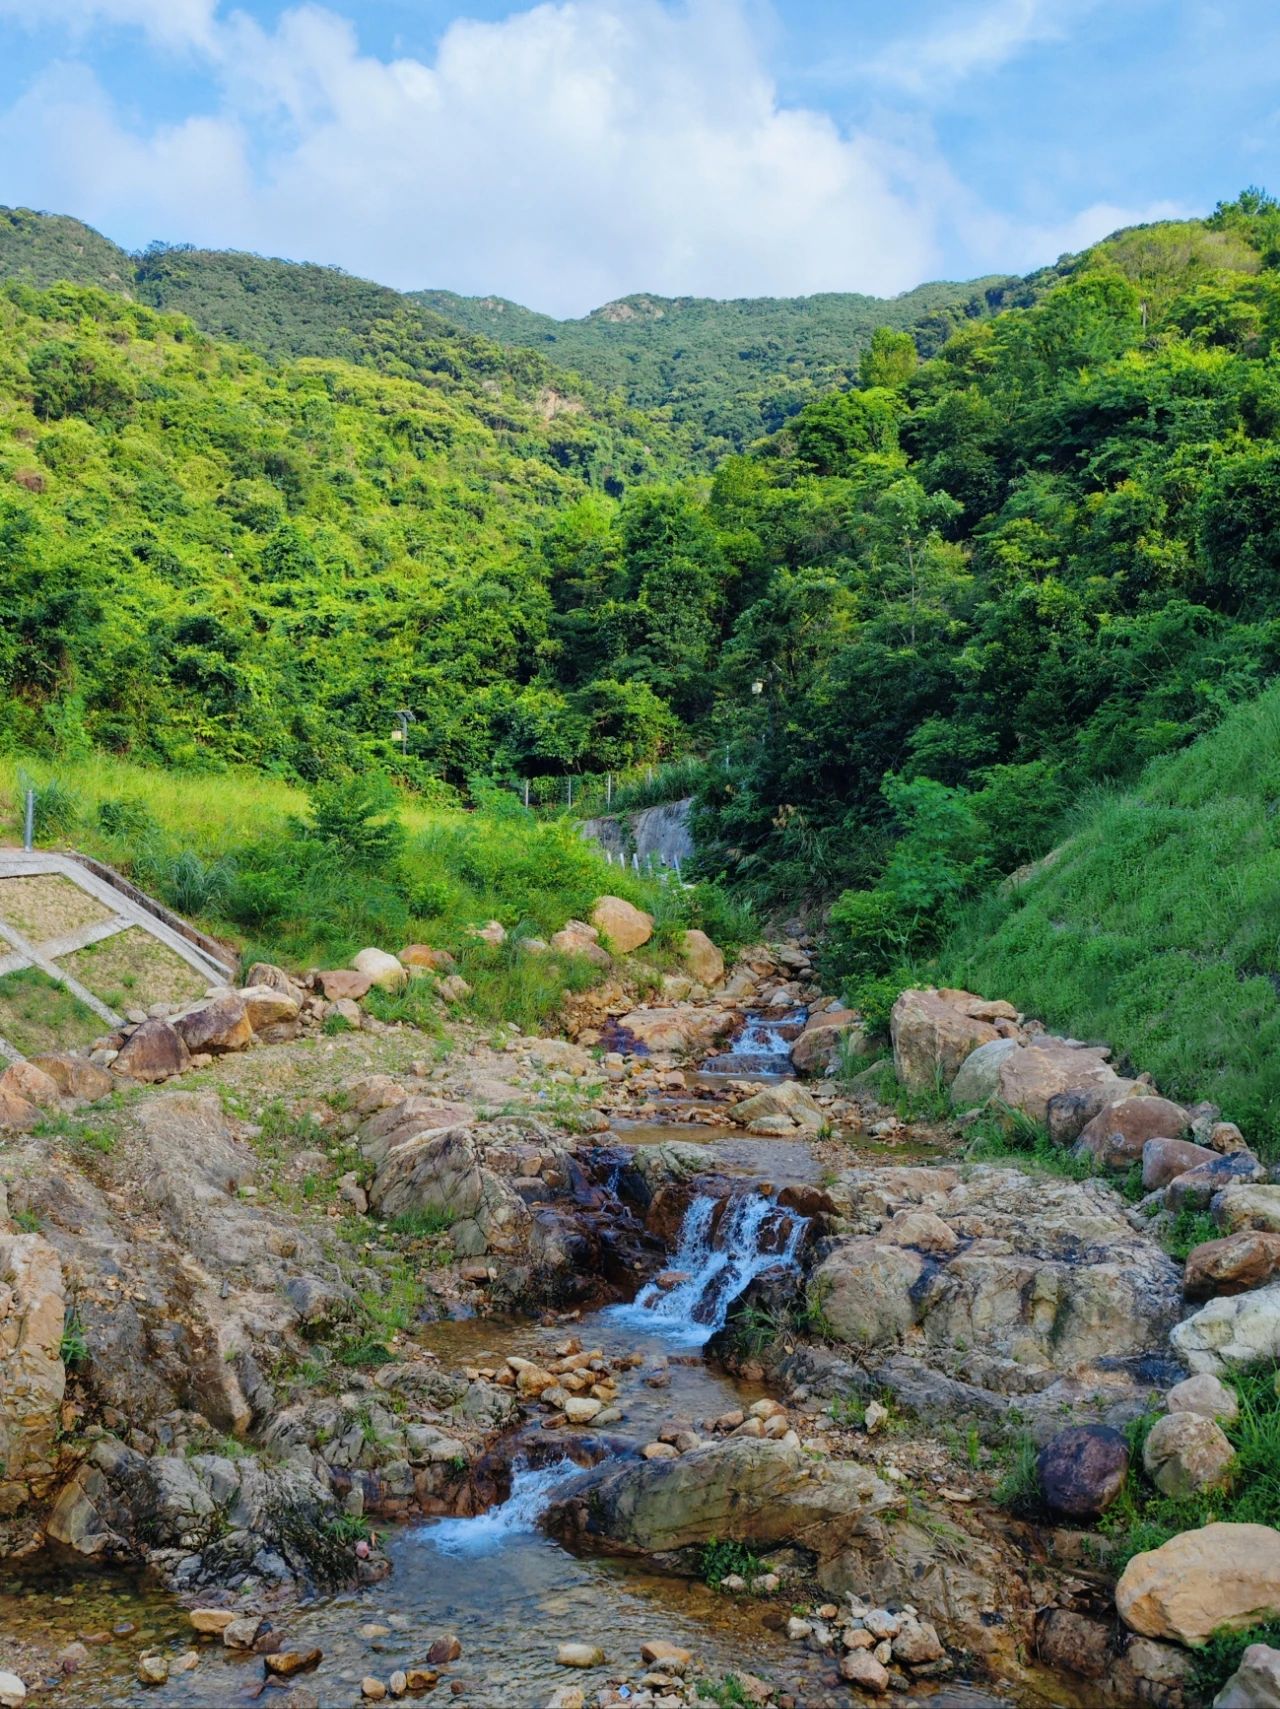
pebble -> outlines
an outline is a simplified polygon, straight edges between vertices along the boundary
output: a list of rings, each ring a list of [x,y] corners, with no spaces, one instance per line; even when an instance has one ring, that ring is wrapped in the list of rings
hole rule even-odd
[[[605,1653],[600,1647],[578,1642],[570,1642],[559,1645],[556,1656],[557,1665],[576,1668],[591,1668],[603,1665],[605,1661]]]
[[[169,1677],[169,1666],[167,1660],[161,1656],[150,1655],[141,1657],[137,1664],[137,1677],[140,1683],[151,1686],[165,1684]]]
[[[404,1696],[408,1688],[408,1678],[406,1670],[395,1670],[391,1675],[388,1682],[390,1694],[393,1698],[400,1698]]]
[[[456,1660],[462,1655],[462,1644],[456,1635],[450,1634],[436,1640],[431,1644],[427,1656],[427,1661],[434,1666],[440,1666]]]
[[[264,1656],[264,1670],[269,1674],[287,1678],[299,1672],[318,1666],[323,1657],[321,1648],[315,1647],[307,1650],[284,1650]]]
[[[197,1632],[205,1634],[220,1634],[239,1617],[234,1610],[218,1608],[197,1608],[189,1611],[188,1617],[191,1624]]]
[[[889,1675],[885,1667],[866,1651],[854,1651],[845,1655],[840,1661],[839,1670],[842,1678],[864,1690],[883,1695],[889,1688]]]
[[[0,1671],[0,1705],[5,1709],[19,1709],[27,1697],[26,1687],[21,1678],[12,1672]]]
[[[384,1700],[387,1695],[387,1687],[382,1681],[372,1676],[366,1676],[361,1683],[361,1694],[365,1699],[376,1702]]]

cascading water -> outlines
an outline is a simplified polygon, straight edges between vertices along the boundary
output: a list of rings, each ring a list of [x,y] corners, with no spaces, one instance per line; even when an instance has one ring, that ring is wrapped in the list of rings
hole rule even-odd
[[[484,1553],[502,1548],[514,1534],[536,1532],[539,1520],[564,1485],[583,1469],[568,1457],[535,1469],[520,1461],[513,1463],[511,1490],[506,1501],[474,1517],[437,1521],[423,1528],[422,1535],[429,1544],[444,1554],[456,1555]]]
[[[702,1346],[725,1322],[730,1305],[764,1269],[777,1265],[793,1269],[808,1220],[778,1206],[775,1201],[761,1194],[744,1194],[729,1201],[717,1219],[723,1201],[706,1195],[696,1196],[685,1213],[678,1245],[668,1269],[687,1278],[666,1289],[651,1281],[630,1305],[611,1307],[605,1315],[637,1329],[660,1333],[687,1346]]]
[[[807,1009],[798,1008],[779,1015],[748,1011],[743,1029],[727,1050],[707,1058],[701,1065],[701,1072],[749,1077],[781,1077],[793,1075],[791,1047],[807,1020]]]

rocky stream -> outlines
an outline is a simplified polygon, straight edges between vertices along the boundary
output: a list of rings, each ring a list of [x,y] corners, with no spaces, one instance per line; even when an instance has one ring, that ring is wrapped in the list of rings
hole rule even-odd
[[[2,1143],[8,1217],[0,1216],[7,1459],[0,1477],[0,1703],[208,1706],[268,1700],[296,1709],[425,1696],[518,1709],[675,1709],[687,1703],[842,1706],[887,1697],[936,1709],[1195,1703],[1176,1597],[1148,1574],[1122,1620],[1094,1527],[1125,1478],[1124,1426],[1220,1368],[1155,1230],[1182,1190],[1199,1203],[1270,1191],[1216,1111],[1180,1111],[1085,1047],[968,993],[907,993],[895,1016],[895,1067],[902,1087],[955,1082],[955,1117],[908,1120],[879,1103],[885,1068],[860,1069],[858,1020],[821,992],[802,940],[748,950],[730,975],[705,939],[655,1000],[638,1001],[618,957],[608,982],[565,1005],[563,1038],[486,1037],[453,1015],[449,1047],[424,1060],[420,1033],[371,1020],[336,1038],[318,1023],[357,986],[326,973],[308,990],[262,966],[244,992],[214,994],[235,1047],[201,1020],[204,1060],[120,1102],[104,1128],[86,1085],[48,1059],[62,1114]],[[1116,1147],[1161,1178],[1139,1215],[1102,1179],[1070,1179],[966,1158],[967,1109],[1024,1110],[1067,1145]],[[1049,1506],[1030,1513],[992,1499],[1016,1451],[1036,1453]],[[100,1054],[137,1062],[177,1017],[155,1016]],[[1195,1453],[1177,1442],[1179,1476],[1197,1476]]]

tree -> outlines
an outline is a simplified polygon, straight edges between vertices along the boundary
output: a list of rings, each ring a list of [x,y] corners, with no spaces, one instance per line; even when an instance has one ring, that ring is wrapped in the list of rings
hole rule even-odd
[[[861,357],[859,365],[859,382],[864,388],[879,387],[897,388],[904,384],[918,367],[918,356],[915,341],[910,333],[881,326],[875,329],[868,347]]]

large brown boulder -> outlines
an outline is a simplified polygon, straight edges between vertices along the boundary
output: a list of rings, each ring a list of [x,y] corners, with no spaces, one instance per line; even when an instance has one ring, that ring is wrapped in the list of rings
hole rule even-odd
[[[614,954],[627,954],[647,943],[653,934],[654,921],[652,916],[622,898],[606,895],[599,898],[592,909],[591,920]]]
[[[0,1235],[0,1516],[9,1515],[48,1492],[56,1474],[57,1444],[65,1380],[61,1349],[66,1304],[61,1266],[56,1251],[41,1235],[31,1234]]]
[[[56,1107],[61,1092],[58,1085],[48,1073],[31,1061],[22,1061],[9,1065],[0,1076],[0,1095],[16,1096],[45,1109]]]
[[[1056,1095],[1094,1082],[1105,1087],[1117,1081],[1117,1077],[1098,1051],[1090,1047],[1069,1045],[1060,1040],[1041,1038],[1002,1057],[996,1068],[994,1096],[998,1103],[1021,1113],[1039,1125],[1046,1125],[1049,1101]]]
[[[42,1112],[38,1106],[14,1092],[0,1090],[0,1130],[30,1131],[37,1126],[42,1119]]]
[[[54,1081],[62,1097],[93,1102],[111,1093],[113,1083],[108,1072],[86,1058],[70,1053],[55,1053],[30,1060]]]
[[[599,931],[595,926],[582,921],[571,919],[550,939],[550,948],[560,954],[581,956],[603,970],[612,967],[611,957],[599,942]]]
[[[1165,1639],[1191,1647],[1202,1646],[1216,1631],[1241,1630],[1280,1617],[1280,1531],[1261,1524],[1216,1523],[1178,1534],[1157,1549],[1135,1556],[1127,1565],[1116,1587],[1116,1606],[1128,1628],[1150,1638]]]
[[[1280,1233],[1251,1230],[1243,1230],[1234,1234],[1202,1243],[1193,1249],[1187,1257],[1183,1285],[1187,1298],[1205,1298],[1213,1296],[1238,1294],[1264,1285],[1280,1274]]]
[[[345,1000],[358,1002],[367,995],[372,986],[372,981],[368,974],[350,969],[334,969],[320,972],[318,976],[324,996],[330,1002]]]
[[[447,951],[420,944],[411,944],[401,950],[398,958],[404,966],[411,969],[419,968],[434,972],[451,973],[457,966],[455,958]]]
[[[1001,1036],[990,1020],[978,1017],[974,1010],[990,1011],[993,1005],[971,993],[929,988],[903,990],[892,1008],[891,1025],[895,1069],[902,1084],[912,1090],[926,1090],[940,1083],[949,1086],[972,1050]]]
[[[723,954],[706,933],[698,929],[689,929],[682,934],[680,945],[681,956],[693,979],[707,988],[717,986],[724,977],[725,963]]]
[[[750,1129],[761,1123],[781,1118],[796,1126],[816,1132],[823,1126],[826,1118],[810,1092],[797,1081],[789,1080],[767,1087],[735,1106],[732,1112],[734,1122]]]
[[[1156,1138],[1147,1141],[1142,1150],[1142,1185],[1147,1192],[1155,1191],[1166,1186],[1180,1175],[1200,1164],[1215,1161],[1217,1153],[1190,1141],[1165,1138]]]
[[[154,1083],[184,1072],[190,1065],[190,1052],[184,1040],[167,1021],[155,1019],[142,1023],[125,1042],[112,1064],[113,1073],[146,1083]]]
[[[1090,1121],[1107,1107],[1137,1093],[1139,1089],[1139,1082],[1121,1077],[1114,1077],[1074,1086],[1050,1096],[1046,1108],[1046,1124],[1051,1141],[1064,1147],[1073,1144]]]
[[[222,1054],[241,1050],[253,1042],[253,1032],[244,1001],[235,993],[220,997],[172,1018],[171,1025],[192,1055],[207,1052]]]
[[[1185,1110],[1169,1100],[1154,1096],[1138,1096],[1123,1099],[1105,1108],[1086,1125],[1079,1137],[1077,1149],[1107,1166],[1122,1169],[1141,1159],[1144,1147],[1151,1138],[1189,1138],[1189,1120]]]
[[[710,1008],[673,1008],[634,1009],[620,1017],[619,1025],[652,1052],[669,1052],[688,1055],[703,1055],[735,1030],[740,1017],[732,1011]]]
[[[826,1068],[838,1056],[844,1040],[848,1038],[859,1051],[867,1048],[858,1013],[848,1009],[821,1012],[810,1017],[800,1037],[794,1041],[791,1054],[794,1067],[801,1073],[814,1074]]]

